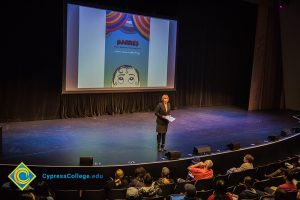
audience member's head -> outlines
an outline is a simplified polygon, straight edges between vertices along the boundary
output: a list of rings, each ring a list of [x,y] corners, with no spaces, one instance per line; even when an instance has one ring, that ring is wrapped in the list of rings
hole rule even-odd
[[[124,173],[122,169],[118,169],[115,173],[115,179],[123,179],[124,175]]]
[[[49,193],[49,189],[48,184],[44,181],[40,181],[42,182],[39,182],[36,186],[34,190],[35,190],[35,194],[38,196],[47,196],[51,195]]]
[[[286,181],[291,182],[293,181],[294,175],[292,172],[288,171],[285,172],[285,177]]]
[[[169,180],[170,172],[169,168],[165,167],[163,167],[161,173],[161,177],[160,182],[165,185],[171,184],[172,182],[172,181],[170,178]]]
[[[244,157],[244,162],[253,163],[254,159],[254,157],[250,154],[246,154]]]
[[[143,167],[139,166],[141,167],[137,167],[135,170],[135,177],[141,179],[143,179],[146,173],[146,171]]]
[[[205,160],[204,163],[207,169],[212,169],[213,165],[213,164],[212,160]]]
[[[21,190],[16,186],[18,185],[14,184],[10,179],[9,181],[4,183],[1,187],[1,190]]]
[[[137,188],[133,187],[129,187],[126,192],[126,199],[129,200],[136,200],[140,199],[139,193]]]
[[[188,184],[190,183],[184,185],[185,192],[185,196],[189,198],[194,198],[196,195],[196,189],[194,185],[192,184]]]
[[[30,192],[31,193],[25,193],[20,196],[20,200],[35,200],[35,198],[34,194]]]
[[[252,187],[254,183],[253,179],[249,176],[246,176],[244,179],[244,184],[246,187],[247,188],[252,188]]]
[[[114,181],[116,186],[118,186],[122,184],[122,180],[124,177],[124,173],[122,169],[118,169],[115,173],[115,180]]]
[[[283,189],[277,189],[275,192],[274,196],[274,200],[286,200],[287,198],[287,192]]]
[[[214,195],[214,200],[228,199],[226,197],[227,189],[226,185],[224,181],[220,179],[220,180],[217,181],[215,186]]]
[[[165,167],[162,168],[161,177],[164,178],[169,178],[170,172],[169,168]]]
[[[145,186],[151,186],[153,182],[153,179],[151,175],[149,174],[151,173],[146,173],[144,177],[144,182]]]

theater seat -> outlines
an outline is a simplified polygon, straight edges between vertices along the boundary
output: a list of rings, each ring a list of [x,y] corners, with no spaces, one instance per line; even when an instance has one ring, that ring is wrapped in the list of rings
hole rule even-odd
[[[82,193],[82,200],[100,200],[104,199],[102,200],[106,199],[106,197],[105,190],[101,189],[99,190],[83,190]]]
[[[56,190],[55,193],[55,200],[68,200],[66,199],[78,200],[80,199],[79,195],[79,191],[77,190]]]

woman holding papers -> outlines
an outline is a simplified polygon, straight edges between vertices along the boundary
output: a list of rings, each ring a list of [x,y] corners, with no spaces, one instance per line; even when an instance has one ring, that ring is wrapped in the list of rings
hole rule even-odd
[[[171,107],[169,102],[169,98],[168,95],[164,94],[161,99],[161,102],[156,106],[155,111],[155,115],[157,116],[156,123],[157,141],[157,147],[158,151],[166,151],[165,146],[165,140],[169,121],[173,121],[176,119],[172,117],[171,118],[170,111]]]

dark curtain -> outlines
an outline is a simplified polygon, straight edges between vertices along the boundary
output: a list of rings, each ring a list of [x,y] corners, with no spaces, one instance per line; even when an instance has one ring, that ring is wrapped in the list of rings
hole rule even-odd
[[[200,6],[196,6],[184,4],[181,7],[180,15],[178,55],[179,55],[177,73],[178,77],[177,82],[177,91],[178,104],[181,106],[188,106],[192,105],[199,106],[230,105],[237,105],[247,108],[248,103],[252,64],[256,23],[256,6],[248,3],[236,1],[233,3],[229,1],[224,2],[204,3]]]
[[[25,2],[8,2],[4,32],[6,35],[4,43],[6,50],[2,67],[0,90],[0,122],[80,117],[147,111],[152,111],[165,92],[149,92],[102,94],[75,94],[61,95],[62,82],[63,52],[63,3],[55,1],[27,1]],[[182,1],[174,1],[172,9],[167,5],[159,6],[154,2],[138,2],[126,4],[128,10],[151,15],[155,13],[164,16],[170,16],[177,17],[179,21],[178,26],[177,60],[176,79],[176,91],[168,93],[174,109],[186,106],[238,105],[247,108],[248,104],[256,21],[256,5],[233,0],[228,2],[210,1],[202,2],[201,6],[196,5]],[[117,1],[114,6],[118,7]]]
[[[283,77],[282,68],[282,64],[280,30],[280,24],[278,2],[275,0],[268,0],[263,3],[259,5],[258,14],[256,37],[254,54],[252,75],[250,95],[249,100],[249,110],[278,109],[284,106],[283,98],[282,75]]]

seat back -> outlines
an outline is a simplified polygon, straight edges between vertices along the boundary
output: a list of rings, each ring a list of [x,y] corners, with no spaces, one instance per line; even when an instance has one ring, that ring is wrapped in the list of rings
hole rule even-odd
[[[230,193],[233,193],[235,186],[231,186],[227,187],[226,191]]]
[[[261,200],[263,198],[259,197],[255,197],[257,198],[247,199],[240,199],[243,200]]]
[[[266,174],[270,174],[275,171],[282,167],[284,167],[282,163],[280,162],[277,162],[269,164],[267,169],[266,170]]]
[[[294,173],[294,177],[296,180],[300,180],[300,171]],[[300,169],[299,168],[299,170],[300,170]]]
[[[224,180],[222,181],[228,182],[228,180],[229,174],[223,174],[225,175],[220,174],[214,177],[212,185],[215,186],[217,181],[220,180]]]
[[[22,191],[10,190],[0,190],[0,197],[4,197],[8,199],[19,199],[19,198],[23,193]]]
[[[212,189],[213,178],[209,178],[211,179],[202,179],[197,181],[195,185],[197,191],[205,190],[209,190]]]
[[[256,181],[253,185],[254,188],[259,190],[264,191],[264,188],[268,186],[269,186],[270,182],[270,179],[266,179],[264,180]]]
[[[55,193],[55,200],[68,200],[66,199],[78,200],[80,199],[79,195],[79,191],[77,190],[56,190]]]
[[[228,186],[237,185],[241,182],[242,182],[243,174],[245,172],[241,171],[243,172],[238,172],[232,173],[229,175],[227,184]]]
[[[289,200],[293,200],[297,199],[297,192],[287,192],[287,199]]]
[[[123,189],[111,189],[108,194],[108,199],[112,200],[121,199],[126,199],[126,193],[127,189],[125,188]]]
[[[209,196],[212,195],[214,190],[212,188],[211,190],[201,191],[197,191],[196,196],[197,197],[203,199],[208,199]]]
[[[276,187],[280,185],[285,183],[285,179],[284,176],[276,176],[278,177],[274,177],[270,178],[270,182],[269,186],[276,186]]]
[[[243,179],[242,177],[241,182],[243,182],[244,177],[249,176],[255,179],[256,173],[258,169],[259,168],[252,168],[254,169],[250,169],[243,172]]]
[[[244,178],[244,177],[249,176],[253,178],[253,176],[254,178],[257,170],[257,168],[252,168],[254,169],[250,169],[243,171],[239,172],[231,173],[228,178],[228,183],[229,187],[231,185],[238,185],[238,184],[243,182]]]
[[[157,196],[153,197],[143,197],[142,200],[164,200],[164,197],[162,196]]]
[[[188,181],[184,182],[176,183],[175,189],[174,193],[175,191],[175,195],[176,194],[184,193],[185,192],[184,185],[188,183],[195,185],[193,184],[196,182],[192,181]]]
[[[175,188],[175,184],[173,183],[171,184],[159,185],[162,191],[161,197],[162,196],[167,197],[172,194],[174,193]]]
[[[82,200],[105,200],[106,198],[105,190],[101,189],[99,190],[83,190],[82,193]]]
[[[267,169],[269,166],[270,165],[268,165],[264,165],[257,167],[256,173],[254,177],[253,178],[260,180],[264,180],[265,178],[264,174],[265,176]]]
[[[289,162],[290,163],[292,164],[293,163],[299,162],[298,161],[300,157],[299,156],[295,156],[291,158]]]
[[[244,184],[240,184],[236,186],[235,187],[233,191],[233,194],[239,195],[240,193],[246,189],[246,186]]]

